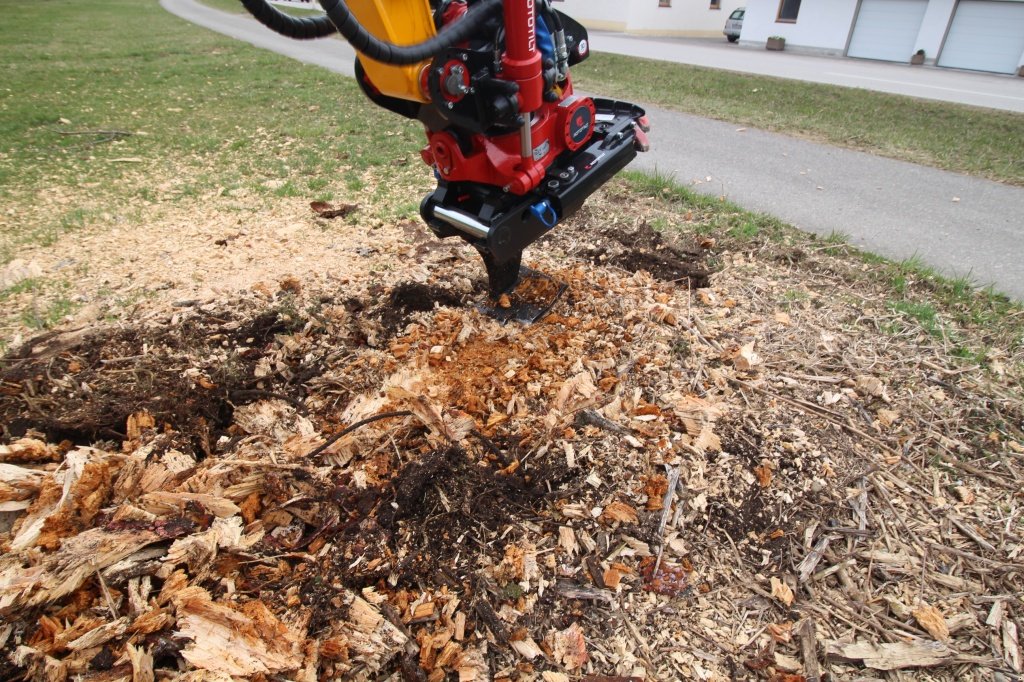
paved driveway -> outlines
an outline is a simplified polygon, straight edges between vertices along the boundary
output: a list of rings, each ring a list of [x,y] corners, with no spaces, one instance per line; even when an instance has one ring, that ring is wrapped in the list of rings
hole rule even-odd
[[[802,229],[826,236],[836,231],[848,235],[854,244],[897,260],[916,256],[949,275],[970,275],[980,285],[994,284],[997,289],[1024,301],[1024,189],[807,141],[651,107],[653,151],[640,155],[635,167],[674,175],[678,182],[710,195],[723,196],[748,209],[769,213]],[[246,16],[216,11],[191,0],[160,0],[165,9],[195,23],[308,63],[351,75],[353,51],[341,40],[295,41],[274,34]],[[600,49],[605,36],[594,35],[595,48]]]

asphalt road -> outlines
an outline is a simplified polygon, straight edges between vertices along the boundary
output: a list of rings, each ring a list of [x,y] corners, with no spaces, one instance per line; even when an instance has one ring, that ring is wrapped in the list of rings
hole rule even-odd
[[[802,229],[822,235],[845,233],[853,244],[899,261],[915,256],[949,275],[968,275],[980,286],[994,285],[997,290],[1024,301],[1024,189],[812,142],[650,107],[652,151],[639,157],[633,167],[673,175],[678,182],[710,195],[723,196],[747,209],[769,213]],[[160,0],[165,9],[192,22],[270,50],[351,76],[354,51],[341,40],[295,41],[274,34],[247,17],[214,10],[191,0]],[[595,49],[601,50],[600,35],[595,34]]]

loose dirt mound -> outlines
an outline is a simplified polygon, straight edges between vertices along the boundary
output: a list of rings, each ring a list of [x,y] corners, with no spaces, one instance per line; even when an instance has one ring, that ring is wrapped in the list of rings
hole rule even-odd
[[[704,262],[704,250],[695,244],[689,248],[682,248],[678,245],[670,244],[646,222],[641,222],[635,229],[626,231],[618,229],[607,229],[596,234],[593,240],[596,244],[583,251],[582,255],[592,260],[595,265],[613,265],[630,272],[645,271],[660,280],[680,283],[692,289],[707,287],[712,273]]]
[[[841,284],[811,253],[795,266],[772,255],[715,253],[725,270],[708,281],[707,249],[669,244],[646,226],[593,233],[576,223],[553,238],[550,251],[570,254],[530,263],[569,287],[552,312],[534,326],[501,325],[478,311],[483,298],[476,262],[453,244],[422,248],[378,239],[374,246],[405,266],[346,279],[344,288],[282,280],[278,292],[260,288],[226,301],[153,308],[140,322],[34,339],[2,361],[0,405],[5,443],[0,448],[0,507],[10,526],[0,537],[0,652],[9,662],[0,679],[425,679],[496,680],[763,679],[791,682],[827,674],[838,680],[899,668],[944,679],[1015,669],[1020,601],[1021,406],[1013,376],[963,371],[923,335],[913,358],[864,320],[874,320],[865,305],[818,298]]]

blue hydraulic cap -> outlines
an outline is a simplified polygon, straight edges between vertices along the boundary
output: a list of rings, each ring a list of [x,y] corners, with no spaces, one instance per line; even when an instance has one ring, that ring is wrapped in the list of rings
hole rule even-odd
[[[554,64],[556,60],[554,39],[551,32],[542,17],[536,16],[536,28],[535,32],[537,41],[537,47],[541,52],[545,60],[549,60]]]
[[[550,203],[548,199],[543,199],[529,208],[533,214],[543,225],[549,229],[553,228],[558,222],[559,218],[555,210]]]

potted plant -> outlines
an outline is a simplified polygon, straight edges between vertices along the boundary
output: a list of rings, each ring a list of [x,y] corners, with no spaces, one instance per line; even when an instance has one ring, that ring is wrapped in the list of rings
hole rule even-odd
[[[919,49],[912,56],[910,61],[911,65],[923,65],[925,58],[925,52],[923,49]]]
[[[766,42],[766,50],[779,51],[784,50],[786,41],[784,37],[780,36],[770,36]]]

